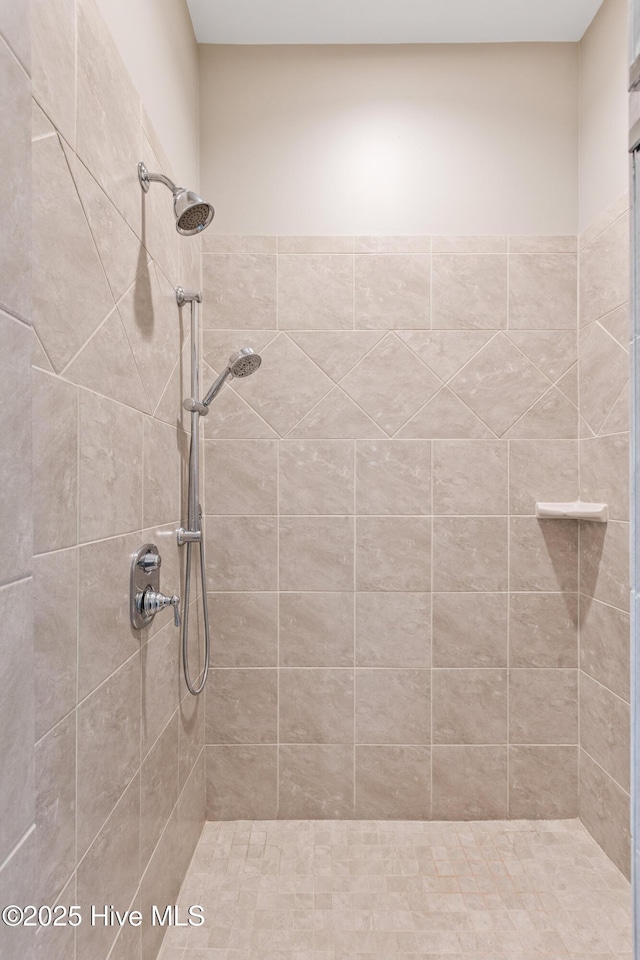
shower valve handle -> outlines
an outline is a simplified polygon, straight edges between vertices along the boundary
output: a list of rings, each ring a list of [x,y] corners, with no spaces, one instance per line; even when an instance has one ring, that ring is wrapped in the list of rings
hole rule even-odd
[[[177,595],[166,596],[149,588],[144,593],[141,598],[140,606],[142,611],[146,616],[151,617],[160,610],[169,606],[173,606],[174,618],[175,627],[180,627],[180,614],[179,610],[180,604],[180,599]]]

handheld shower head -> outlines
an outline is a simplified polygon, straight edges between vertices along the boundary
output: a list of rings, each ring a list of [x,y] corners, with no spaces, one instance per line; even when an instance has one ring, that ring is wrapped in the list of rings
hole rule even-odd
[[[262,362],[261,356],[253,351],[253,348],[243,348],[230,358],[228,368],[231,377],[236,378],[243,378],[249,376],[259,368]]]
[[[176,220],[176,229],[182,236],[191,236],[199,233],[210,224],[214,216],[214,207],[194,192],[175,185],[171,179],[162,174],[150,173],[142,161],[138,165],[138,176],[141,187],[145,193],[149,191],[150,182],[160,182],[173,192],[174,204],[174,213]]]
[[[252,348],[246,347],[230,357],[227,367],[217,379],[212,386],[202,401],[202,405],[206,410],[218,394],[227,379],[240,378],[248,377],[258,369],[262,362],[261,356],[254,352]]]

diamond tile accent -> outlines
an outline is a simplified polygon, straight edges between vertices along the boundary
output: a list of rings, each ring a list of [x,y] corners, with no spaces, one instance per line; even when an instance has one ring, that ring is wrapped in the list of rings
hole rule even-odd
[[[559,332],[558,331],[508,331],[507,336],[532,363],[553,382],[563,375],[567,370],[577,359],[577,346],[576,331]]]
[[[429,368],[445,382],[457,373],[495,334],[491,332],[475,331],[408,331],[398,331],[398,335]]]
[[[240,396],[282,436],[288,433],[331,388],[333,383],[286,334],[282,333],[264,349],[262,365],[258,374],[242,381],[237,381],[234,386]]]
[[[33,231],[33,324],[55,370],[60,373],[114,307],[114,301],[64,154],[57,135],[34,142],[33,147],[34,181],[40,186],[34,193],[34,214],[37,229]]]
[[[106,396],[111,397],[145,412],[151,412],[141,379],[132,354],[118,311],[114,308],[112,313],[87,343],[65,372],[65,378]]]
[[[83,208],[110,286],[115,300],[119,299],[133,282],[137,274],[146,262],[146,255],[142,249],[141,243],[111,201],[86,168],[70,149],[65,146],[65,152]]]
[[[549,388],[549,382],[520,351],[515,348],[503,334],[499,334],[476,355],[453,379],[449,384],[451,388],[498,436],[502,436],[542,395]]]
[[[222,439],[273,439],[278,437],[275,432],[232,388],[224,389],[217,398],[204,422],[204,434],[205,438]]]
[[[181,348],[177,306],[175,302],[175,292],[154,263],[149,263],[148,268],[141,273],[117,306],[152,409],[157,405],[165,389]]]
[[[577,406],[579,402],[578,393],[578,364],[576,363],[557,381],[556,385],[573,404]]]
[[[614,405],[611,412],[604,422],[599,432],[600,435],[625,432],[629,430],[630,415],[629,404],[629,384],[627,381],[620,396]]]
[[[629,349],[630,335],[630,304],[627,303],[611,312],[611,313],[600,319],[599,322],[625,349]]]
[[[620,393],[620,385],[624,383],[628,375],[629,357],[625,349],[595,321],[586,332],[581,346],[580,361],[580,411],[590,428],[597,434],[610,413]]]
[[[503,435],[508,439],[575,439],[578,435],[578,409],[556,387],[552,387]]]
[[[338,383],[384,336],[384,332],[364,331],[343,332],[327,331],[310,332],[300,331],[288,334],[328,376]]]
[[[394,335],[389,335],[340,383],[343,388],[369,416],[391,436],[441,387],[441,381],[419,361],[413,353]]]
[[[293,429],[288,435],[289,438],[346,439],[372,439],[385,437],[385,434],[340,387],[336,387],[316,405]]]
[[[458,439],[495,438],[495,434],[456,396],[445,386],[416,413],[414,417],[396,434],[397,438],[409,439],[413,438],[424,439]]]

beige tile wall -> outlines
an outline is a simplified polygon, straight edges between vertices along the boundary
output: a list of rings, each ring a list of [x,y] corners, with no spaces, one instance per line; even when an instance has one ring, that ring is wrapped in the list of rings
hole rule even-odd
[[[36,890],[35,778],[33,648],[33,549],[31,489],[31,430],[29,409],[31,388],[31,329],[30,224],[28,214],[30,203],[30,105],[29,4],[24,0],[0,0],[0,83],[3,93],[0,104],[0,166],[6,179],[0,202],[0,339],[0,490],[0,614],[2,625],[0,632],[0,754],[3,760],[0,781],[0,897],[3,904],[30,902]],[[6,960],[33,959],[35,944],[32,929],[4,927],[0,936],[0,951]]]
[[[611,520],[607,526],[581,524],[580,542],[580,817],[599,843],[627,875],[630,870],[629,804],[630,655],[629,632],[629,339],[629,230],[628,201],[626,196],[585,231],[580,240],[579,382],[580,432],[580,488],[583,499],[609,502]]]
[[[179,639],[169,614],[159,615],[150,628],[138,633],[129,626],[130,555],[145,541],[156,541],[163,556],[161,588],[180,594],[184,586],[175,534],[184,497],[184,460],[188,443],[180,413],[188,355],[188,319],[176,309],[174,286],[200,286],[200,243],[177,236],[168,192],[159,187],[144,198],[137,180],[137,160],[171,173],[93,0],[48,0],[33,5],[33,199],[34,215],[33,400],[36,702],[35,761],[37,841],[36,881],[29,896],[43,903],[111,903],[122,908],[173,903],[204,820],[204,705],[189,696],[179,673]],[[120,937],[113,955],[154,960],[163,931],[147,924]],[[76,960],[105,960],[118,932],[84,925],[75,932]],[[39,935],[38,957],[73,956],[73,930]],[[15,418],[16,442],[29,442],[24,426]],[[13,504],[6,503],[20,523],[18,490]]]
[[[214,646],[206,705],[208,818],[386,817],[391,818],[572,817],[578,810],[578,529],[573,523],[541,524],[533,517],[536,499],[574,499],[578,494],[577,249],[576,237],[224,237],[203,235],[204,349],[209,379],[219,372],[232,352],[247,344],[263,353],[263,365],[253,377],[227,386],[205,420],[206,508]]]

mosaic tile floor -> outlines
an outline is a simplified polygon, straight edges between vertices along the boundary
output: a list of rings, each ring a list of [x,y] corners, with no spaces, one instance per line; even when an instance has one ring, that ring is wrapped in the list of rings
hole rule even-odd
[[[426,823],[374,821],[207,822],[180,895],[180,905],[202,904],[207,919],[204,927],[169,931],[161,960],[347,960],[351,958],[429,958],[435,960],[506,960],[510,958],[545,958],[549,960],[631,960],[630,891],[627,882],[577,821],[525,821]]]

